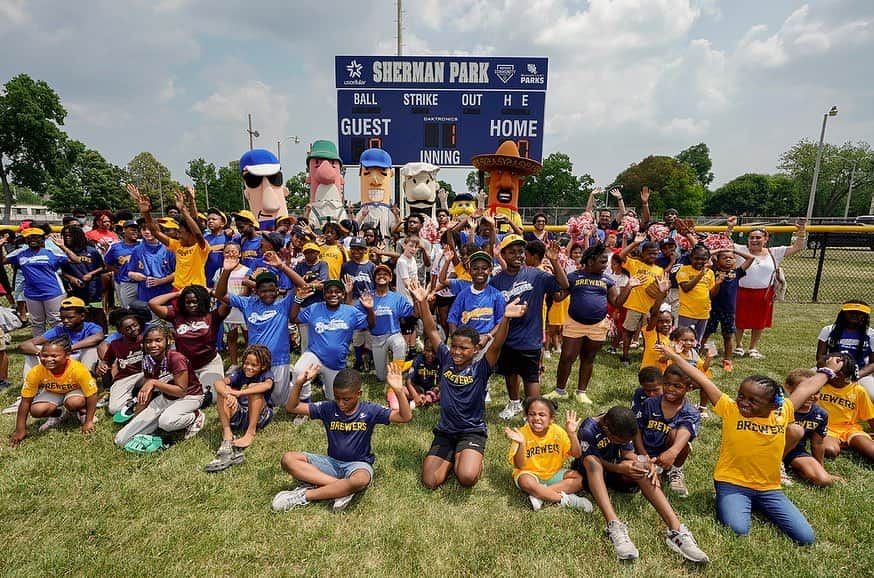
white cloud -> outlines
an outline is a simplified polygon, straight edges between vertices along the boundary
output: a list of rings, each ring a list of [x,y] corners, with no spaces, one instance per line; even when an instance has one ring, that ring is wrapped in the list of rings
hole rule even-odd
[[[0,0],[0,22],[5,22],[5,24],[10,26],[19,25],[31,19],[30,15],[26,8],[27,0]]]
[[[177,96],[177,91],[176,82],[174,76],[167,79],[164,85],[159,92],[158,97],[159,102],[167,102],[171,100]]]

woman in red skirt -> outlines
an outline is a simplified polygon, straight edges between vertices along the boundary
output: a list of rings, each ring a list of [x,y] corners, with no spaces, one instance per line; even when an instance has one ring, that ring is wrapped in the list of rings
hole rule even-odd
[[[792,246],[767,247],[769,236],[765,228],[754,228],[749,233],[746,247],[735,245],[736,250],[747,250],[756,259],[739,282],[737,298],[736,326],[738,331],[737,346],[734,351],[735,356],[742,356],[746,353],[752,358],[758,359],[764,357],[758,350],[758,344],[764,329],[772,327],[774,293],[773,286],[776,270],[783,259],[804,249],[806,240],[805,223],[803,218],[796,223],[796,237]],[[750,330],[749,350],[745,352],[743,348],[743,338],[746,330]],[[736,217],[729,220],[729,235]]]

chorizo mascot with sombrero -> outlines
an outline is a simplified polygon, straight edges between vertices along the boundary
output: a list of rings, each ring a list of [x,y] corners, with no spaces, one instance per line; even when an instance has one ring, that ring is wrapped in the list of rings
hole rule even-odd
[[[504,216],[518,227],[522,227],[522,221],[518,211],[518,201],[519,193],[524,177],[536,174],[542,169],[541,164],[533,160],[521,157],[515,141],[507,140],[502,143],[494,154],[475,155],[471,160],[474,167],[488,173],[488,187],[489,193],[486,208],[490,214],[497,217]]]

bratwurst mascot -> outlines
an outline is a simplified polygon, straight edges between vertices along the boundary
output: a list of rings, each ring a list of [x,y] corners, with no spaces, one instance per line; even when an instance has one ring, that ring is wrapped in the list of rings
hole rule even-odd
[[[286,198],[289,192],[285,186],[279,161],[271,151],[264,149],[254,149],[244,153],[240,159],[240,169],[245,187],[245,195],[251,211],[258,220],[261,230],[266,231],[273,230],[276,219],[283,216],[288,216]]]
[[[435,205],[439,183],[436,176],[441,167],[425,162],[411,162],[403,166],[400,172],[403,179],[402,186],[408,214],[419,214],[428,219],[435,219]]]
[[[486,208],[489,214],[493,216],[504,216],[518,227],[522,227],[522,221],[518,211],[518,202],[519,192],[524,177],[536,174],[542,169],[541,164],[533,160],[521,157],[515,141],[507,140],[501,144],[495,154],[487,154],[474,156],[471,160],[474,167],[488,173],[488,187],[489,193]]]
[[[312,143],[306,159],[307,169],[306,183],[310,186],[310,197],[308,211],[308,221],[313,228],[320,229],[327,221],[338,222],[345,217],[343,193],[344,181],[342,172],[343,166],[335,144],[326,140],[318,140]]]
[[[359,160],[359,168],[361,208],[357,216],[357,221],[362,225],[368,223],[374,224],[384,238],[390,237],[392,229],[397,224],[396,208],[393,204],[393,192],[392,188],[394,171],[389,153],[379,148],[369,148],[362,153]]]

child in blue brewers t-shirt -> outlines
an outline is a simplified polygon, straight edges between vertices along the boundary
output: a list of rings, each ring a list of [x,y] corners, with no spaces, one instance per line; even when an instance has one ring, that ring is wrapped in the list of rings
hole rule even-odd
[[[484,346],[497,330],[497,326],[503,317],[506,301],[500,291],[488,284],[493,266],[493,257],[486,252],[478,251],[469,256],[469,265],[472,282],[457,280],[449,280],[449,287],[456,297],[448,313],[447,322],[451,335],[460,325],[468,325],[476,329],[480,336],[480,347]]]
[[[691,450],[691,441],[696,437],[699,430],[701,416],[697,408],[685,397],[691,386],[691,379],[678,367],[672,364],[664,372],[662,383],[663,393],[644,401],[637,416],[638,432],[635,437],[635,447],[638,455],[646,457],[656,464],[658,470],[666,472],[670,483],[670,489],[680,497],[688,497],[688,491],[686,487],[683,466]]]
[[[714,267],[715,283],[710,290],[711,302],[711,309],[704,336],[700,342],[704,343],[721,327],[724,344],[723,369],[729,372],[733,370],[733,365],[732,361],[736,331],[735,320],[738,286],[739,280],[746,275],[746,271],[755,260],[752,255],[735,251],[725,250],[717,253]],[[744,264],[736,268],[735,252],[745,258]]]
[[[408,286],[416,302],[417,312],[422,320],[426,337],[436,351],[440,369],[439,379],[441,412],[433,443],[423,463],[421,477],[423,485],[431,490],[439,487],[453,470],[461,486],[471,487],[477,483],[482,471],[486,437],[486,425],[484,419],[485,399],[489,377],[497,360],[508,331],[509,320],[521,318],[528,308],[516,299],[506,305],[504,316],[484,354],[480,355],[480,335],[474,328],[462,324],[451,337],[451,348],[444,345],[428,304],[428,291],[415,280]]]
[[[327,455],[298,452],[286,452],[281,459],[282,468],[301,483],[295,490],[278,492],[271,505],[274,511],[285,511],[312,501],[333,500],[333,511],[342,510],[350,503],[356,493],[367,488],[372,481],[374,456],[371,447],[371,440],[376,424],[405,423],[412,419],[411,408],[405,395],[401,370],[394,364],[389,365],[387,382],[397,396],[399,408],[394,410],[366,401],[361,401],[361,378],[355,370],[343,369],[334,377],[334,399],[315,403],[303,403],[299,401],[302,386],[319,373],[319,364],[311,364],[296,375],[286,409],[291,413],[321,420],[324,425],[328,441]]]

